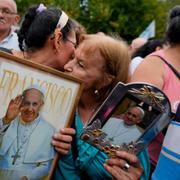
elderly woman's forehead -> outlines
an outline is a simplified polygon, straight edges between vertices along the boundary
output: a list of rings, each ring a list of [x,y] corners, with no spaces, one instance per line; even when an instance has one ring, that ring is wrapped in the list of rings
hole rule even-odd
[[[99,54],[99,49],[97,44],[94,42],[88,42],[90,41],[86,42],[85,41],[82,43],[81,44],[79,47],[79,51],[80,49],[81,54],[89,55],[93,55],[97,54],[97,51]]]
[[[84,34],[80,36],[81,42],[86,41],[97,41],[97,39],[102,39],[103,36],[102,35],[94,34]]]
[[[98,37],[93,36],[87,39],[84,39],[81,43],[80,45],[83,45],[80,47],[83,47],[89,49],[98,49],[101,45],[102,43],[103,45],[103,40],[97,36]]]

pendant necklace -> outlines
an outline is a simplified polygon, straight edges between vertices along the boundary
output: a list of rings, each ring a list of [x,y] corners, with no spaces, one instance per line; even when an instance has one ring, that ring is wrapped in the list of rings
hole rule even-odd
[[[19,142],[21,137],[19,137],[19,131],[20,119],[18,120],[17,133],[17,150],[15,154],[11,156],[13,158],[12,163],[12,165],[14,165],[17,159],[21,157],[19,153],[19,152],[25,143],[28,142],[28,141],[30,138],[32,134],[36,128],[39,123],[40,119],[41,118],[39,118],[36,123],[35,125],[29,134],[29,136],[27,136],[27,138],[23,141],[21,145],[19,145]]]

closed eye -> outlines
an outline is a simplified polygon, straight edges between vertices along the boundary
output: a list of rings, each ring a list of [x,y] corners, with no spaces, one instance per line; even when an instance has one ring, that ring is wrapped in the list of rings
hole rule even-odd
[[[83,61],[81,60],[77,60],[77,65],[78,63],[79,67],[84,68],[85,67]]]

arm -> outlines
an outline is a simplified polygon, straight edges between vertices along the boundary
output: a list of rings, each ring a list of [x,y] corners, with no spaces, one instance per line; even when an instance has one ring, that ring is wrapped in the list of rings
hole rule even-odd
[[[163,87],[164,81],[164,64],[158,57],[152,56],[147,56],[137,68],[130,78],[129,82],[144,82],[149,83],[154,85],[160,89],[164,88]]]

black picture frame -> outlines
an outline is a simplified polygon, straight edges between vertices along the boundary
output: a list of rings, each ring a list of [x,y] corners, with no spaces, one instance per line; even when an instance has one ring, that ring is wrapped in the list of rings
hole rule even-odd
[[[118,83],[114,88],[98,110],[91,119],[89,124],[84,129],[81,135],[81,139],[89,143],[108,154],[110,156],[114,156],[117,149],[128,151],[137,154],[146,148],[153,138],[168,125],[172,116],[170,103],[166,95],[160,90],[154,86],[149,84],[141,83],[130,83],[128,84]],[[127,128],[127,121],[123,121],[123,117],[127,119],[125,114],[133,108],[142,111],[141,121],[137,123],[130,127],[129,124]],[[138,134],[136,129],[138,129]]]

